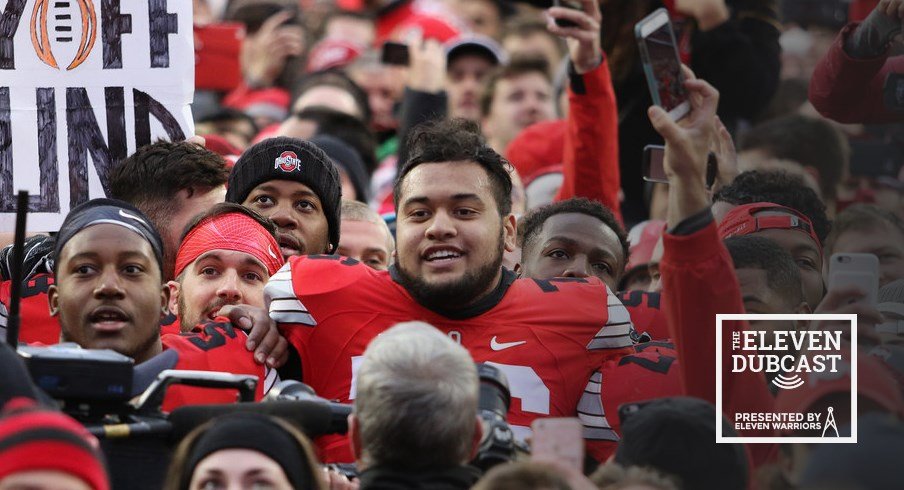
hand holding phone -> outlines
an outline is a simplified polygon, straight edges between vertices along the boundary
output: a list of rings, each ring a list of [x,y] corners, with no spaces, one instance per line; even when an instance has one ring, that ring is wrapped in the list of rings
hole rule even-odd
[[[673,120],[679,120],[689,113],[690,107],[688,95],[684,86],[685,78],[682,70],[675,37],[667,10],[661,7],[635,25],[635,34],[638,44],[648,85],[654,104],[663,108]]]
[[[531,440],[531,460],[557,463],[581,472],[584,460],[584,445],[582,424],[578,418],[542,418],[534,420],[531,426],[533,434]]]

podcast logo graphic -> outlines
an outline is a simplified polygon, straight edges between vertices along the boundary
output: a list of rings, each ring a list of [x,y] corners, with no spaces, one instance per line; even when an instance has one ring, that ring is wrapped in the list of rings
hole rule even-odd
[[[804,385],[803,375],[811,373],[837,373],[843,331],[800,331],[780,330],[766,331],[756,331],[732,332],[732,373],[738,373],[748,371],[765,373],[768,380],[779,389],[790,390],[797,389]],[[810,355],[799,355],[805,351]]]
[[[837,418],[839,413],[856,413],[856,315],[791,314],[787,315],[736,314],[732,315],[717,315],[717,364],[716,369],[717,443],[856,443],[856,420],[851,421],[851,436],[840,436]],[[724,389],[738,382],[750,383],[755,378],[765,379],[776,398],[774,411],[758,412],[756,406],[742,407],[737,389]],[[842,397],[828,405],[815,403],[827,390]],[[723,433],[723,413],[734,433]],[[799,327],[808,324],[800,320],[810,321],[809,326],[820,324],[818,328]],[[725,400],[726,392],[737,399]],[[849,423],[845,414],[842,425]],[[849,406],[845,394],[850,394]]]

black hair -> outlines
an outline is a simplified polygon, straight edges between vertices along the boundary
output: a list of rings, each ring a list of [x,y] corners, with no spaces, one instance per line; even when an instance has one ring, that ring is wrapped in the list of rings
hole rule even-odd
[[[529,212],[520,219],[518,225],[518,243],[523,249],[527,249],[539,235],[546,221],[556,215],[570,213],[584,214],[597,219],[614,231],[618,239],[623,253],[622,268],[628,263],[629,247],[626,231],[616,218],[612,211],[598,202],[583,198],[572,198],[540,207]],[[623,269],[616,274],[620,275],[625,271]]]
[[[210,189],[226,184],[229,172],[221,156],[197,144],[186,142],[171,142],[161,140],[142,147],[121,162],[111,171],[109,184],[111,197],[131,204],[142,210],[159,230],[165,229],[172,215],[179,209],[173,205],[174,196],[181,190]]]
[[[772,240],[764,237],[751,235],[729,237],[724,243],[733,261],[735,269],[749,268],[758,269],[765,271],[769,288],[777,292],[783,297],[794,303],[799,303],[804,300],[802,282],[799,268],[790,253]]]
[[[738,151],[760,150],[777,159],[790,160],[819,171],[819,186],[823,195],[830,199],[836,198],[836,189],[846,171],[849,149],[847,141],[841,132],[826,121],[795,114],[768,121],[745,132],[739,139]]]
[[[855,230],[864,230],[872,228],[888,227],[904,235],[904,222],[895,214],[871,204],[855,204],[847,208],[835,217],[831,233],[826,241],[825,250],[825,256],[829,257],[833,252],[835,244],[839,236],[848,231]]]
[[[294,117],[303,120],[312,122],[317,126],[316,135],[323,134],[336,137],[355,149],[363,160],[369,175],[373,175],[378,163],[376,159],[376,139],[365,123],[351,115],[328,108],[314,106],[295,113]]]
[[[801,177],[782,171],[768,170],[770,171],[754,170],[741,173],[736,177],[732,183],[716,192],[713,198],[714,202],[723,201],[737,206],[760,202],[769,202],[791,208],[805,215],[812,223],[820,244],[824,243],[830,231],[832,225],[826,213],[826,207],[814,190],[806,185]]]
[[[511,213],[512,203],[511,195],[513,183],[508,170],[512,167],[509,162],[490,147],[481,134],[477,123],[465,119],[457,118],[446,120],[437,120],[416,126],[408,139],[407,149],[408,159],[400,168],[393,187],[395,209],[399,209],[402,183],[407,175],[415,168],[426,163],[457,162],[472,162],[481,166],[489,176],[493,189],[493,193],[500,216],[505,216]]]

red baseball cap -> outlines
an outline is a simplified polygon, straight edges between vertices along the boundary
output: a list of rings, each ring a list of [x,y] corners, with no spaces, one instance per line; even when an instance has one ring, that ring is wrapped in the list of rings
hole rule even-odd
[[[626,268],[626,272],[631,272],[634,268],[648,264],[650,261],[657,243],[664,232],[666,227],[666,222],[663,220],[646,220],[632,227],[628,235],[629,251],[629,259]]]
[[[807,234],[818,247],[820,255],[822,255],[822,245],[816,234],[815,229],[810,219],[795,209],[768,202],[760,202],[737,206],[728,213],[719,225],[719,235],[722,240],[734,236],[742,236],[769,229],[783,229],[796,230]],[[757,214],[765,211],[771,211],[781,213],[762,216],[757,216]]]
[[[309,54],[305,70],[308,74],[347,66],[360,56],[365,48],[355,43],[340,39],[324,39],[313,46]]]

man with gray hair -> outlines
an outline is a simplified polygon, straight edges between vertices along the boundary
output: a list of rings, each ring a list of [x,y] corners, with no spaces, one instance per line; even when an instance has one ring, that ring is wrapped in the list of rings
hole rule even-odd
[[[463,489],[470,488],[480,475],[475,469],[465,465],[475,454],[482,432],[477,412],[479,385],[476,367],[467,350],[430,325],[422,322],[408,322],[396,325],[374,339],[366,349],[358,373],[354,412],[349,417],[349,438],[361,475],[361,488],[398,488]]]

